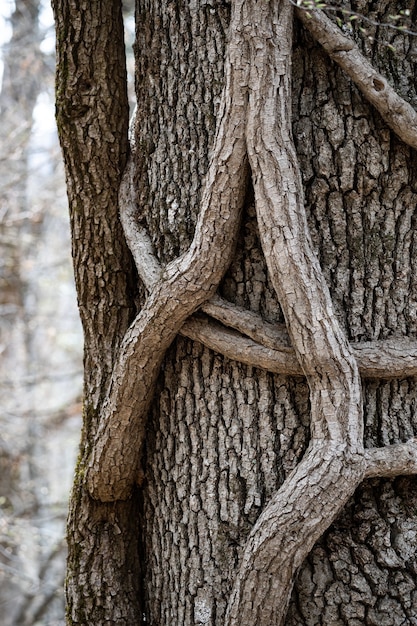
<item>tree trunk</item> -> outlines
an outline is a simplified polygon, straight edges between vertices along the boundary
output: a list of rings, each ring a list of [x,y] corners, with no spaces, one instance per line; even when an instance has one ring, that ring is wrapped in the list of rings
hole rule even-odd
[[[134,272],[118,218],[118,189],[128,150],[127,139],[128,111],[121,3],[117,1],[103,2],[54,2],[57,36],[57,115],[58,129],[65,162],[72,233],[72,248],[81,320],[83,325],[85,345],[84,354],[84,425],[68,523],[67,619],[69,624],[124,624],[128,626],[140,622],[142,616],[139,597],[138,517],[136,500],[108,505],[92,500],[84,486],[83,478],[95,431],[114,363],[115,354],[134,313],[137,291],[134,281]]]
[[[415,146],[411,121],[417,99],[413,77],[414,34],[367,24],[368,35],[355,28],[348,36],[314,10],[310,19],[300,10],[294,23],[292,3],[247,1],[225,2],[137,1],[136,83],[137,103],[131,155],[119,198],[125,233],[148,297],[131,326],[135,293],[131,270],[114,209],[126,150],[122,85],[116,100],[122,106],[115,118],[111,109],[99,120],[101,147],[112,146],[111,169],[102,155],[97,171],[95,145],[87,143],[95,127],[94,106],[87,98],[71,127],[71,115],[60,119],[72,201],[75,261],[86,340],[86,423],[70,521],[70,623],[138,624],[142,606],[149,624],[269,625],[274,624],[413,624],[417,610],[415,575],[417,518],[411,479],[400,475],[416,472],[416,445],[392,446],[415,437],[416,371],[405,365],[415,346],[416,322],[415,237],[416,175],[411,146]],[[88,90],[76,67],[63,76],[66,56],[61,52],[59,85],[74,90],[57,93],[61,111],[68,111],[67,99],[109,85],[109,75],[88,75]],[[378,2],[369,17],[379,24],[387,22],[397,3]],[[113,171],[118,170],[106,186],[85,186],[99,172]],[[396,349],[401,352],[400,367],[388,356],[384,371],[373,364]],[[362,54],[372,62],[376,74],[362,81],[358,67],[367,67]],[[66,32],[59,46],[70,51],[78,38]],[[342,3],[347,10],[367,12],[366,2]],[[114,36],[105,59],[119,58]],[[55,2],[58,26],[66,24],[60,2]],[[79,182],[83,205],[75,203],[74,179]],[[70,160],[74,141],[82,158]],[[285,355],[279,369],[275,367],[278,349]],[[144,576],[141,592],[131,579]],[[141,486],[127,499],[139,474]],[[363,350],[371,350],[370,362],[362,359]],[[109,130],[117,141],[106,144]],[[104,59],[96,55],[98,73]],[[93,19],[96,3],[88,3]]]

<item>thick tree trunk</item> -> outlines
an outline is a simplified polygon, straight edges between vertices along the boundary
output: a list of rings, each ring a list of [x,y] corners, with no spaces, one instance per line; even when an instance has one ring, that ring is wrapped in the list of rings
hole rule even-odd
[[[370,86],[356,75],[357,41],[374,64],[413,105],[417,100],[411,67],[398,79],[403,53],[388,59],[384,43],[362,43],[360,31],[347,41],[322,35],[323,25],[315,20],[317,44],[298,22],[292,44],[292,3],[235,0],[231,11],[227,3],[137,0],[137,106],[133,151],[119,197],[126,236],[142,279],[150,295],[128,331],[134,307],[131,267],[115,212],[117,191],[126,154],[123,82],[109,79],[111,72],[85,75],[82,63],[65,74],[79,31],[70,32],[62,3],[55,2],[62,33],[58,101],[66,117],[60,117],[72,202],[75,262],[86,337],[86,423],[70,521],[70,574],[68,588],[72,623],[140,623],[137,583],[142,572],[145,620],[152,625],[195,624],[411,624],[417,605],[414,581],[417,523],[409,478],[365,482],[304,563],[304,558],[351,496],[362,478],[413,472],[416,468],[414,443],[378,451],[374,447],[406,441],[416,433],[414,364],[401,357],[390,373],[394,348],[377,340],[398,339],[397,350],[415,348],[417,287],[415,280],[415,165],[411,158],[412,133],[401,132],[401,142],[386,125],[395,126],[383,106],[391,96],[379,74],[369,82],[384,98],[369,96]],[[109,170],[115,175],[104,183],[95,164],[97,132]],[[116,106],[95,120],[91,89]],[[103,67],[114,70],[120,55],[113,39]],[[383,34],[405,49],[415,41],[406,33]],[[381,3],[374,19],[386,22],[396,3]],[[341,51],[349,53],[349,71],[363,95],[339,67]],[[133,488],[141,450],[143,478],[140,493]],[[87,15],[73,24],[94,24],[95,3],[89,3]],[[101,13],[100,36],[108,41],[108,18]],[[219,292],[234,308],[211,296],[220,280]],[[395,569],[396,587],[388,585],[389,569]],[[350,8],[366,12],[366,3],[358,2]],[[213,325],[213,317],[236,331]],[[142,541],[140,573],[137,539]],[[290,594],[298,569],[300,573],[290,602]],[[249,161],[252,184],[246,191]],[[108,234],[105,247],[99,239],[103,231]],[[413,111],[405,105],[400,109],[413,118]],[[235,236],[244,203],[237,245]],[[277,326],[286,321],[288,336]],[[82,158],[74,159],[74,142]],[[201,305],[202,312],[186,320]]]
[[[223,624],[236,572],[249,532],[263,507],[301,459],[309,440],[309,415],[308,392],[303,380],[269,375],[229,360],[183,340],[178,340],[166,358],[156,395],[147,442],[146,481],[144,491],[145,583],[149,623]],[[389,294],[395,290],[399,303],[390,332],[382,321],[386,311],[364,287],[371,280],[376,286],[390,267],[395,246],[382,237],[377,250],[370,249],[377,235],[369,226],[374,218],[382,227],[387,210],[395,233],[397,220],[390,207],[388,177],[375,205],[372,201],[369,216],[366,185],[381,186],[385,177],[365,183],[366,169],[376,167],[388,175],[390,146],[397,153],[408,153],[343,73],[299,27],[293,53],[294,73],[292,97],[296,146],[304,182],[309,226],[340,322],[355,349],[355,342],[392,336],[412,338],[412,293],[403,291],[393,275],[381,288],[381,299],[393,308]],[[201,191],[202,181],[191,182],[203,169],[208,155],[200,149],[202,138],[214,134],[214,121],[204,115],[208,102],[216,103],[218,92],[212,78],[213,67],[198,60],[212,57],[219,47],[212,27],[222,18],[221,6],[182,7],[180,12],[172,14],[172,6],[159,3],[148,12],[141,6],[138,34],[139,120],[136,142],[146,148],[137,170],[144,173],[138,182],[140,215],[153,235],[157,255],[164,262],[188,246],[189,239],[189,207],[185,195],[190,188]],[[383,599],[381,590],[367,597],[377,573],[376,556],[372,556],[373,575],[365,562],[358,570],[357,558],[344,554],[354,539],[344,539],[336,529],[338,542],[316,548],[300,573],[286,623],[297,624],[334,623],[379,623],[385,603],[397,607],[386,623],[399,624],[412,615],[411,589],[395,600]],[[237,254],[220,290],[227,299],[254,311],[273,322],[283,320],[261,248],[252,203],[249,194]],[[408,439],[416,432],[412,425],[415,385],[411,378],[404,384],[369,381],[364,387],[366,445],[380,445]],[[409,218],[405,220],[397,258],[405,273],[403,286],[412,275],[412,265],[405,270],[403,258],[412,260],[410,228],[415,203],[407,203]],[[265,614],[252,623],[275,623],[265,598],[269,584],[259,578],[253,582],[253,594],[262,604]],[[399,437],[383,437],[382,423],[390,424],[389,399],[399,403],[393,417],[409,424]],[[416,547],[396,555],[406,578]],[[192,131],[199,102],[203,128]],[[358,552],[370,554],[377,542],[374,537],[372,549],[363,544]],[[360,589],[348,586],[356,570]],[[382,528],[386,523],[376,509],[373,514]],[[327,555],[322,571],[317,553]],[[384,388],[385,401],[378,403],[378,392]],[[367,494],[367,482],[357,494]],[[315,588],[320,588],[319,600],[314,599]],[[197,101],[202,83],[206,90]],[[351,573],[344,579],[344,565]],[[383,484],[379,480],[375,498]],[[411,169],[406,178],[413,181]],[[379,276],[374,274],[376,260]]]

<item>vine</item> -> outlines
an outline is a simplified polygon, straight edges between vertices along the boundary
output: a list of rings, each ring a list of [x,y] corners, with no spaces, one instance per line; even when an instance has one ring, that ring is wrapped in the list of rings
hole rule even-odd
[[[103,502],[128,499],[139,472],[140,454],[145,435],[146,418],[162,359],[177,332],[200,339],[226,353],[233,341],[227,340],[222,329],[193,315],[198,309],[237,331],[234,354],[238,358],[237,345],[240,341],[242,360],[257,351],[270,351],[263,365],[268,368],[279,361],[278,353],[286,353],[280,367],[306,375],[310,390],[311,416],[311,441],[303,459],[266,506],[248,538],[228,606],[226,625],[283,623],[297,569],[364,477],[417,473],[417,441],[364,451],[359,348],[350,346],[334,315],[330,294],[312,246],[306,220],[301,175],[291,133],[291,69],[293,10],[318,42],[349,75],[390,126],[408,145],[417,148],[417,115],[363,56],[355,44],[320,10],[328,6],[321,3],[296,3],[290,0],[262,3],[251,0],[235,0],[232,10],[223,95],[212,158],[205,183],[195,235],[188,252],[165,267],[159,267],[147,234],[139,225],[133,180],[134,157],[128,163],[120,190],[121,221],[139,273],[150,295],[123,339],[85,479],[92,497]],[[250,170],[260,236],[271,279],[286,319],[286,329],[274,327],[250,313],[235,308],[216,297],[215,292],[231,260],[232,242],[236,241]],[[380,349],[392,363],[393,346],[372,344],[371,363]],[[403,348],[406,361],[415,344],[405,342]],[[416,368],[412,357],[407,366]],[[404,363],[396,370],[404,374]]]

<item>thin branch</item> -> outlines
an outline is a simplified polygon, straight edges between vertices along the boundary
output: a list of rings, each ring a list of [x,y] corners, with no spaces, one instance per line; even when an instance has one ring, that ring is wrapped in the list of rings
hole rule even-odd
[[[284,345],[278,346],[275,350],[264,346],[241,333],[216,323],[208,318],[202,318],[195,315],[188,319],[182,328],[180,334],[200,343],[216,352],[225,356],[230,359],[272,372],[292,376],[303,376],[303,372],[293,349]]]
[[[365,471],[365,478],[386,477],[395,477],[401,475],[413,475],[417,474],[417,438],[414,438],[405,443],[395,444],[379,448],[365,449],[365,460],[366,464]]]
[[[211,300],[204,304],[200,309],[201,310],[226,326],[231,327],[249,337],[266,348],[284,350],[290,346],[290,341],[285,324],[273,324],[264,320],[260,315],[231,303],[218,296],[214,296]]]
[[[306,12],[310,12],[313,9],[321,8],[327,12],[339,13],[347,17],[350,24],[354,20],[358,20],[379,28],[385,28],[413,36],[417,36],[417,31],[412,30],[403,25],[398,25],[394,23],[384,22],[378,21],[358,12],[350,10],[340,6],[327,4],[313,0],[310,2],[298,2],[294,0],[289,0],[292,5],[298,9]],[[408,15],[397,16],[404,19]],[[317,6],[319,3],[320,7]]]
[[[133,152],[129,157],[122,179],[119,191],[119,214],[126,241],[131,252],[140,277],[149,293],[161,278],[163,268],[161,266],[154,252],[152,242],[145,228],[139,224],[137,217],[137,208],[134,202],[134,194],[133,177],[134,165]],[[131,139],[131,146],[135,145]]]
[[[417,114],[413,107],[397,94],[395,90],[380,73],[378,73],[369,61],[361,52],[352,39],[344,35],[340,29],[320,10],[311,10],[307,12],[301,9],[296,10],[298,18],[329,55],[350,77],[363,94],[378,111],[388,125],[405,143],[413,148],[417,148]]]
[[[274,347],[252,340],[244,330],[244,325],[240,319],[240,311],[236,308],[235,315],[236,326],[239,325],[240,332],[215,323],[209,318],[194,315],[185,322],[179,334],[201,343],[207,347],[233,360],[278,374],[290,376],[305,376],[302,368],[297,359],[294,349],[278,339]],[[363,378],[389,379],[417,376],[417,341],[403,339],[366,342],[350,346],[357,360],[360,373]]]

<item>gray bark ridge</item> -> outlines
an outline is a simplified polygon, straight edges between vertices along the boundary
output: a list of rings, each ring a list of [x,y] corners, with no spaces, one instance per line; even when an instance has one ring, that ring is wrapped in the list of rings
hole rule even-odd
[[[138,457],[144,436],[146,416],[160,364],[170,343],[192,313],[211,298],[230,260],[230,242],[235,240],[244,197],[249,161],[255,194],[255,203],[261,239],[271,278],[283,310],[295,356],[309,384],[311,404],[311,441],[305,456],[265,508],[251,532],[235,580],[226,617],[226,626],[283,624],[296,571],[318,538],[322,535],[364,477],[416,471],[416,442],[365,452],[363,445],[363,422],[360,375],[356,358],[334,315],[330,294],[312,247],[305,214],[301,177],[291,134],[290,96],[293,6],[288,0],[260,3],[255,0],[236,0],[233,5],[223,100],[213,155],[206,182],[196,232],[190,251],[160,271],[149,247],[140,247],[141,231],[135,231],[134,218],[125,214],[125,231],[131,234],[130,248],[137,259],[143,250],[148,263],[142,275],[150,291],[147,302],[126,335],[114,373],[87,474],[87,487],[94,498],[104,501],[128,498],[138,470]]]

